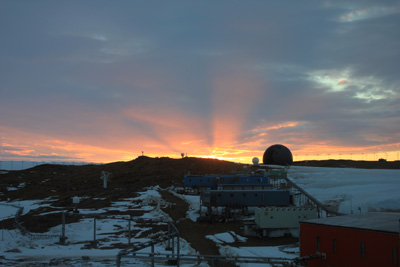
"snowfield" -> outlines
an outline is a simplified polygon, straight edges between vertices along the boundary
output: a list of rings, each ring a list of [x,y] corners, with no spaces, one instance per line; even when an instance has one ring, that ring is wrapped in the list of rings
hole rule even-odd
[[[389,210],[400,212],[400,170],[378,170],[302,167],[291,167],[288,171],[288,177],[316,198],[325,203],[337,203],[339,211],[348,214],[352,212],[385,211]],[[85,245],[94,239],[94,224],[93,219],[87,218],[66,225],[67,246],[58,244],[59,238],[55,237],[48,239],[32,239],[16,230],[1,229],[0,254],[0,265],[9,266],[43,266],[43,264],[51,264],[55,266],[116,266],[116,256],[121,249],[100,249],[94,248],[88,249]],[[232,256],[253,256],[294,258],[298,256],[299,250],[298,246],[262,247],[230,246],[231,243],[245,242],[246,238],[231,232],[227,232],[205,236],[215,242],[219,248],[221,255]],[[142,218],[164,222],[172,220],[160,208],[167,204],[159,192],[160,188],[156,186],[141,192],[138,197],[127,199],[113,203],[111,207],[104,208],[100,210],[80,210],[84,214],[106,212],[112,210],[126,211],[131,210],[141,210],[145,212]],[[114,243],[128,243],[126,233],[128,226],[127,220],[119,219],[98,219],[96,225],[96,237],[102,246],[110,246]],[[14,216],[19,206],[24,207],[24,213],[45,206],[51,205],[48,199],[40,201],[0,202],[0,219]],[[198,218],[199,197],[175,194],[189,203],[190,207],[187,213],[187,217],[194,221]],[[149,241],[149,237],[140,237],[142,233],[151,229],[144,227],[140,228],[132,221],[132,228],[139,232],[132,236],[131,243],[139,243]],[[198,254],[185,240],[181,239],[180,244],[181,254]],[[150,266],[150,263],[132,259],[123,259],[122,266]],[[164,242],[155,246],[155,253],[171,253],[165,249],[168,243]],[[59,225],[50,229],[47,234],[60,235],[63,227]],[[244,263],[239,266],[264,266],[266,265]],[[149,246],[139,252],[150,252]],[[183,264],[180,266],[195,266],[190,264]],[[201,266],[207,266],[204,262]]]
[[[288,177],[297,184],[323,203],[337,202],[339,205],[339,212],[347,214],[372,211],[400,211],[400,170],[373,170],[345,168],[328,168],[300,167],[292,166],[288,171]]]

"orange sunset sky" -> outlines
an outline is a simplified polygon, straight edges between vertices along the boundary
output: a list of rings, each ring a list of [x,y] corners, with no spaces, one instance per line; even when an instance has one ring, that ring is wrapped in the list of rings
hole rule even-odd
[[[400,4],[396,2],[369,1],[350,4],[338,1],[216,1],[173,1],[159,1],[157,5],[144,1],[62,1],[1,1],[0,6],[2,41],[0,45],[0,161],[33,161],[90,162],[101,163],[132,160],[140,156],[180,158],[181,152],[193,157],[209,157],[250,164],[253,157],[262,158],[264,152],[270,145],[283,144],[291,150],[295,161],[316,159],[399,160],[400,144],[400,36],[397,32],[400,25]]]

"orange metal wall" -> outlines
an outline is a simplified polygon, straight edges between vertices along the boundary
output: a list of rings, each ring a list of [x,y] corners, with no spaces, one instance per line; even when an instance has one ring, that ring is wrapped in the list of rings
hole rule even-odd
[[[301,223],[300,242],[300,253],[302,257],[319,253],[325,254],[326,259],[315,259],[307,262],[307,266],[327,266],[331,267],[348,266],[400,266],[399,261],[399,235],[394,233],[386,233],[356,229]],[[365,258],[361,258],[361,242],[365,243]],[[316,251],[316,239],[319,235],[320,245],[320,250]],[[393,247],[396,251],[397,263],[393,263]],[[336,253],[333,252],[333,239],[336,239]]]

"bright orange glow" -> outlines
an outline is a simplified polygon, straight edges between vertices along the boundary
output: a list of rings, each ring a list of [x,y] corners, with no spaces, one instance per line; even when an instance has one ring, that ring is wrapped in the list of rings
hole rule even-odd
[[[251,163],[253,158],[257,157],[262,161],[263,154],[266,148],[274,144],[270,139],[275,136],[276,131],[301,127],[303,123],[294,121],[275,124],[265,124],[246,131],[248,135],[239,141],[237,131],[243,131],[240,119],[236,121],[234,116],[222,115],[215,117],[214,134],[207,133],[207,122],[190,114],[183,114],[172,109],[167,112],[162,112],[155,110],[149,111],[140,107],[134,109],[126,110],[123,115],[125,119],[147,125],[146,131],[132,133],[122,127],[114,127],[115,137],[106,135],[92,136],[75,138],[55,138],[49,135],[30,133],[11,128],[0,126],[0,131],[3,135],[0,139],[0,160],[83,162],[91,162],[102,163],[118,161],[129,161],[143,154],[152,157],[163,157],[180,158],[182,153],[190,157],[213,158],[243,163]],[[400,143],[379,146],[363,147],[336,146],[324,141],[304,142],[302,137],[290,137],[291,142],[284,143],[292,152],[295,161],[310,160],[342,159],[361,160],[376,160],[383,158],[389,161],[399,160]],[[228,131],[234,131],[230,135]]]

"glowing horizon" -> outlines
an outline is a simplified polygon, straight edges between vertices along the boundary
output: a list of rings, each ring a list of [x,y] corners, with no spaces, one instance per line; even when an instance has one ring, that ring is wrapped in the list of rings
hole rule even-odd
[[[141,150],[129,151],[122,149],[118,149],[99,147],[63,141],[57,139],[49,140],[42,136],[35,136],[36,141],[33,145],[22,142],[22,139],[14,140],[15,143],[8,143],[2,140],[0,161],[20,161],[43,162],[51,161],[62,162],[78,162],[103,163],[121,161],[130,161],[142,155],[153,157],[160,157],[181,158],[181,153],[188,157],[211,158],[241,163],[251,164],[254,157],[258,157],[261,163],[265,150],[269,147],[258,148],[261,146],[256,142],[249,142],[250,146],[246,146],[242,144],[234,144],[224,147],[210,147],[204,146],[203,140],[181,141],[180,150],[171,151],[162,147],[156,143],[146,143],[146,149]],[[364,148],[330,147],[323,144],[315,146],[305,146],[302,150],[296,149],[299,145],[283,144],[291,150],[294,161],[317,160],[337,160],[341,159],[345,160],[354,160],[375,161],[382,158],[388,161],[395,161],[399,160],[400,150],[390,150],[390,146],[385,149],[377,147]],[[283,125],[277,125],[268,128],[274,130],[281,129]],[[290,123],[291,127],[298,124]],[[39,148],[43,153],[36,152]],[[256,130],[257,137],[261,137]],[[46,151],[51,151],[51,153],[46,153]]]
[[[379,159],[383,159],[389,162],[399,161],[399,151],[392,151],[385,153],[374,153],[366,154],[368,153],[356,154],[316,154],[312,155],[308,154],[302,155],[293,154],[293,162],[308,161],[341,160],[364,161],[378,161]],[[9,161],[18,162],[47,163],[63,163],[67,164],[76,163],[99,164],[104,164],[116,162],[125,162],[134,160],[142,155],[138,153],[131,158],[126,157],[118,159],[100,160],[70,159],[61,160],[55,154],[55,158],[48,157],[44,158],[39,158],[23,157],[12,157],[0,159],[0,162],[4,162]],[[262,165],[262,155],[237,157],[227,157],[208,155],[190,155],[185,153],[185,157],[216,159],[226,161],[247,164],[252,164],[253,157],[257,157],[260,161]],[[181,159],[182,157],[177,154],[142,154],[147,157],[154,158],[167,157],[173,159]]]

